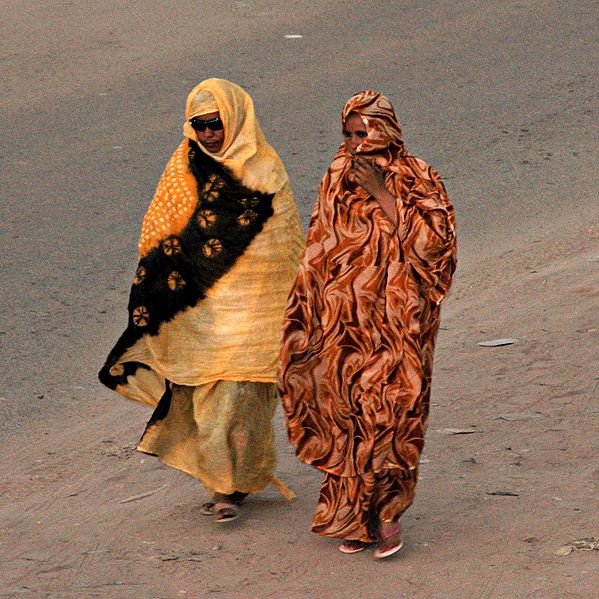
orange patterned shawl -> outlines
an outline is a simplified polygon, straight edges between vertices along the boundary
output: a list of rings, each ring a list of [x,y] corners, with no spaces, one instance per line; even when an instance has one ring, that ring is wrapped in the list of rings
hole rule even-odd
[[[189,95],[186,107],[185,137],[167,164],[144,220],[139,245],[140,255],[131,290],[128,325],[108,357],[100,373],[100,380],[109,387],[128,397],[155,407],[165,391],[166,380],[179,385],[198,386],[220,381],[275,382],[283,314],[302,248],[302,231],[296,206],[283,163],[265,139],[255,114],[251,97],[237,85],[222,79],[209,79],[196,86]],[[187,119],[207,109],[195,99],[203,91],[211,92],[210,110],[216,105],[224,123],[225,137],[223,147],[215,155],[202,148]]]
[[[368,91],[353,96],[343,109],[343,122],[351,111],[360,114],[369,134],[357,151],[375,161],[385,172],[386,186],[397,199],[398,227],[387,218],[377,201],[353,183],[350,157],[342,144],[323,179],[309,229],[305,252],[288,302],[280,361],[279,387],[288,424],[289,437],[302,461],[338,476],[355,476],[388,468],[416,469],[423,446],[429,403],[434,344],[440,320],[440,302],[447,293],[456,264],[456,251],[453,209],[438,173],[423,161],[404,150],[401,130],[391,103],[379,93]]]

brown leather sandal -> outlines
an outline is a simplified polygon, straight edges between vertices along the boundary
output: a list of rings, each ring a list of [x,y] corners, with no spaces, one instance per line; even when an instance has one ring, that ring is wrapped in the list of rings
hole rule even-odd
[[[213,502],[207,502],[201,505],[200,512],[203,515],[209,516],[213,516],[215,513],[215,509],[214,509],[216,504]]]

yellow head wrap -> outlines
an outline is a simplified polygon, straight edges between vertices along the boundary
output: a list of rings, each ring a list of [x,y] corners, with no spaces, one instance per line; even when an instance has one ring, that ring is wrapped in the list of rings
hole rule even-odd
[[[273,194],[280,190],[288,179],[284,166],[273,148],[267,143],[255,114],[252,98],[241,87],[227,80],[212,78],[202,82],[191,91],[187,99],[183,132],[186,137],[198,143],[204,152],[228,168],[241,183],[252,189]],[[216,153],[209,152],[200,142],[196,132],[188,121],[193,117],[218,111],[224,126],[224,142],[222,148]]]
[[[219,111],[219,110],[213,95],[209,90],[202,90],[192,98],[189,108],[186,112],[189,113],[188,119],[196,116],[200,116]],[[185,124],[188,124],[187,120]]]

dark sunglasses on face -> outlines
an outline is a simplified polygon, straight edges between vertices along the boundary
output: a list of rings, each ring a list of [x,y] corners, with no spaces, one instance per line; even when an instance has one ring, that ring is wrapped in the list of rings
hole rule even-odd
[[[202,120],[198,117],[192,117],[189,121],[193,129],[197,131],[202,132],[206,130],[206,127],[212,131],[219,131],[223,129],[223,123],[219,116],[209,120]]]

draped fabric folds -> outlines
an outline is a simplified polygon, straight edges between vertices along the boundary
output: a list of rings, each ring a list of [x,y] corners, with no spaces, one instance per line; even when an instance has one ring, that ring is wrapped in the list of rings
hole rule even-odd
[[[140,258],[133,280],[129,306],[129,325],[110,355],[101,373],[101,380],[126,396],[154,406],[157,402],[156,389],[165,390],[165,380],[182,385],[199,385],[221,380],[249,380],[257,382],[275,382],[283,311],[302,245],[299,218],[288,184],[275,194],[263,194],[242,186],[224,169],[186,139],[179,147],[169,162],[144,220],[140,242]]]
[[[138,450],[159,457],[162,462],[201,480],[205,487],[214,493],[231,494],[235,492],[250,493],[259,491],[271,482],[276,482],[273,476],[276,460],[273,428],[271,423],[277,401],[275,385],[266,383],[218,381],[213,383],[194,387],[171,385],[168,393],[163,396],[138,445]]]
[[[227,446],[227,437],[234,428],[239,439],[240,413],[253,442],[263,446],[263,457],[245,466],[272,474],[274,459],[271,423],[283,311],[304,242],[299,217],[283,164],[265,140],[253,110],[252,100],[239,86],[220,79],[207,80],[192,90],[187,102],[186,118],[203,112],[195,97],[202,92],[204,108],[217,106],[225,128],[225,139],[222,149],[214,155],[201,146],[193,130],[184,127],[186,136],[167,164],[144,219],[139,245],[139,260],[131,286],[128,326],[107,358],[99,376],[104,384],[129,398],[157,408],[139,448],[157,454],[168,463],[202,479],[213,491],[220,473],[216,467],[206,474],[198,464],[220,463],[206,454]],[[252,492],[269,477],[246,471],[236,478],[246,481],[243,492]],[[224,437],[205,444],[207,423]],[[248,461],[245,457],[259,453],[232,454],[229,462]],[[222,482],[221,488],[235,486],[234,482]],[[261,426],[262,436],[256,436]]]
[[[405,150],[401,130],[391,103],[378,92],[363,92],[351,98],[343,110],[343,122],[351,112],[360,115],[369,133],[357,151],[383,170],[387,188],[396,199],[397,227],[385,214],[377,201],[355,184],[350,153],[341,145],[322,181],[308,231],[307,243],[286,310],[279,377],[279,388],[287,418],[289,436],[301,460],[326,472],[329,481],[337,477],[355,477],[374,485],[372,476],[399,471],[401,480],[409,479],[407,472],[417,470],[428,416],[434,345],[440,319],[440,303],[449,289],[456,262],[454,211],[437,171]],[[314,524],[315,533],[342,536],[343,525],[322,526],[325,511],[336,512],[334,507],[369,495],[349,480],[324,485]],[[348,499],[330,498],[333,486],[343,494],[355,487],[363,491]],[[409,504],[412,498],[392,515],[387,513],[383,520],[395,520]],[[351,537],[372,540],[372,531],[363,530]]]

